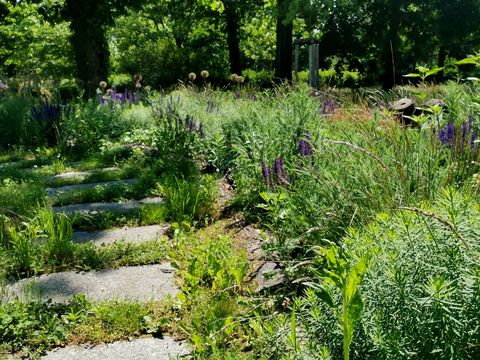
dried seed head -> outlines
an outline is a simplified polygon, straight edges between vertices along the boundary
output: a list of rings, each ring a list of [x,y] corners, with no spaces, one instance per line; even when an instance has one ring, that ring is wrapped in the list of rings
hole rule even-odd
[[[194,72],[190,72],[192,73],[189,73],[188,77],[190,81],[195,81],[197,76],[196,75]]]
[[[239,75],[238,77],[238,75],[234,73],[234,75],[233,73],[230,77],[230,80],[234,82],[238,82]]]
[[[138,80],[135,85],[136,90],[137,89],[140,89],[142,86],[140,82]]]
[[[207,70],[203,70],[200,75],[201,75],[202,78],[207,79],[209,76],[209,72]]]
[[[133,76],[133,80],[137,83],[143,80],[143,78],[141,74],[136,74]]]
[[[238,79],[237,80],[239,84],[243,84],[245,82],[245,78],[242,76],[238,76]]]
[[[99,86],[101,89],[105,89],[107,86],[107,82],[105,81],[100,81]]]

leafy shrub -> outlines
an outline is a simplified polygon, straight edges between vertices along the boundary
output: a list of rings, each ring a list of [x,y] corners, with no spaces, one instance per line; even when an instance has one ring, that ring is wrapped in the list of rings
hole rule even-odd
[[[17,96],[11,95],[13,96],[6,96],[1,98],[0,107],[0,148],[4,148],[10,146],[22,144],[22,142],[26,140],[27,131],[26,127],[30,109],[32,104],[32,98]],[[31,131],[36,129],[29,129],[27,134],[32,134]]]
[[[480,325],[480,271],[479,262],[480,248],[478,243],[480,210],[477,200],[452,190],[445,190],[433,206],[424,205],[420,208],[405,207],[390,215],[382,214],[369,226],[360,230],[351,230],[345,240],[344,253],[347,268],[351,268],[362,261],[366,261],[367,268],[360,286],[363,302],[363,314],[353,338],[352,359],[476,359],[480,355],[477,345],[480,340],[478,329]],[[306,323],[315,347],[328,346],[334,354],[341,355],[342,337],[334,320],[339,297],[339,289],[334,284],[335,269],[329,268],[322,255],[317,261],[315,284],[303,303],[306,310]]]
[[[274,73],[273,71],[262,70],[258,71],[251,69],[246,69],[243,71],[243,75],[253,86],[263,88],[271,86],[273,81]]]

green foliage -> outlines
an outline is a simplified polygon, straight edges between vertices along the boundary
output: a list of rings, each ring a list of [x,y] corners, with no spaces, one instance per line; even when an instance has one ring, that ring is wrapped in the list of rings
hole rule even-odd
[[[46,11],[52,11],[53,6],[43,3],[33,3],[29,1],[23,1],[15,4],[4,2],[8,15],[3,18],[0,27],[0,40],[2,44],[0,51],[0,57],[3,61],[0,68],[2,73],[7,69],[20,77],[33,78],[51,78],[58,79],[71,77],[73,71],[72,52],[68,41],[71,34],[68,23],[64,21],[54,22],[50,21],[44,16]]]
[[[425,82],[426,78],[437,74],[442,71],[443,71],[444,67],[439,67],[431,69],[425,66],[417,66],[416,69],[419,72],[415,73],[410,73],[402,76],[409,78],[421,78],[422,81]]]
[[[29,113],[33,104],[32,98],[26,97],[14,96],[6,95],[5,97],[1,96],[0,101],[0,148],[7,148],[15,145],[28,144],[29,140],[26,134],[33,134],[29,131],[35,130],[27,126],[28,124]]]
[[[182,292],[178,297],[182,304],[181,308],[182,318],[181,327],[195,347],[195,353],[201,358],[208,358],[222,356],[231,349],[244,347],[243,341],[245,334],[245,329],[240,318],[246,305],[241,294],[245,291],[244,281],[248,268],[248,264],[243,253],[234,249],[230,239],[223,237],[212,239],[180,235],[178,239],[178,258],[179,274],[183,280],[182,287]]]
[[[202,222],[206,223],[212,215],[214,202],[216,198],[216,182],[212,176],[202,177],[199,175],[185,178],[172,177],[168,177],[163,181],[159,192],[165,196],[165,206],[168,212],[168,218],[178,222]]]
[[[13,180],[10,178],[4,178],[2,181],[2,185],[0,188],[0,213],[8,215],[25,215],[30,214],[33,209],[38,205],[36,204],[43,202],[45,194],[43,186],[34,180]]]
[[[478,303],[479,291],[478,246],[475,235],[478,231],[477,219],[479,210],[475,199],[451,190],[444,190],[434,206],[424,205],[420,208],[403,208],[392,214],[380,214],[376,221],[364,229],[350,231],[345,241],[345,263],[354,267],[366,259],[369,265],[363,276],[363,280],[356,282],[363,294],[363,315],[359,322],[359,329],[353,333],[352,358],[385,359],[411,358],[434,359],[472,359],[478,357],[478,349],[469,345],[479,343],[478,334],[475,330],[478,326]],[[309,294],[304,303],[307,309],[305,322],[312,333],[310,339],[318,346],[325,345],[336,351],[328,333],[336,325],[328,320],[329,314],[320,314],[332,305],[331,297],[326,297],[324,288],[316,284],[325,284],[329,277],[315,276],[314,288],[321,290]],[[315,267],[320,273],[324,272],[324,263],[316,259]],[[317,300],[321,303],[319,312],[310,306],[318,306]],[[323,326],[318,322],[323,320]]]
[[[127,339],[144,334],[152,334],[159,335],[165,326],[168,313],[168,308],[157,303],[147,303],[143,304],[130,302],[112,301],[93,304],[87,301],[83,295],[77,295],[68,304],[53,304],[49,302],[30,301],[26,302],[16,301],[5,302],[0,304],[0,326],[3,341],[0,345],[0,354],[12,352],[19,352],[24,356],[35,358],[45,351],[57,346],[65,345],[70,341],[98,343]]]
[[[54,214],[52,210],[47,208],[38,210],[35,221],[35,225],[43,232],[37,235],[40,240],[45,243],[45,257],[49,263],[55,266],[59,266],[73,262],[74,258],[74,245],[72,241],[73,230],[70,219],[63,214]]]
[[[0,345],[0,352],[32,351],[32,355],[36,353],[40,353],[45,350],[65,343],[72,326],[86,316],[89,305],[82,296],[78,296],[70,303],[66,305],[38,302],[31,302],[23,303],[19,301],[15,301],[6,303],[0,303],[0,326],[2,337],[2,342]]]
[[[326,259],[326,264],[325,269],[320,270],[315,274],[317,278],[322,280],[320,284],[314,283],[306,284],[320,292],[318,296],[326,305],[330,307],[337,318],[339,325],[343,332],[343,358],[346,360],[350,359],[350,349],[353,339],[355,328],[360,320],[364,309],[364,304],[359,289],[363,277],[367,268],[367,264],[365,258],[360,259],[357,263],[352,266],[344,259],[340,258],[337,248],[333,247],[320,256]],[[339,306],[335,297],[335,291],[341,292],[341,301]]]
[[[161,312],[156,309],[157,304],[144,304],[132,302],[110,301],[91,306],[89,316],[85,318],[83,322],[79,324],[72,329],[72,337],[83,342],[110,342],[123,339],[127,339],[149,333],[161,333],[159,328],[164,325]]]

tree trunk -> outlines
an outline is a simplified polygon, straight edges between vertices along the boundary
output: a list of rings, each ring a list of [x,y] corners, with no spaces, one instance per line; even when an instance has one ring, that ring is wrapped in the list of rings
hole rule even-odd
[[[100,1],[90,0],[85,1],[71,0],[67,0],[66,3],[68,14],[71,20],[71,27],[73,35],[70,40],[74,51],[76,66],[77,77],[81,87],[85,90],[84,97],[90,97],[94,96],[99,82],[107,79],[108,71],[109,54],[108,43],[105,36],[105,27],[102,19]]]
[[[439,50],[438,59],[438,66],[439,68],[443,68],[445,67],[446,55],[446,50],[445,46],[442,45]],[[438,81],[443,81],[445,77],[445,71],[443,70],[440,72],[439,72],[437,76],[436,75]]]
[[[398,50],[399,52],[400,42],[399,32],[400,30],[400,8],[401,0],[392,0],[387,15],[390,20],[389,25],[389,29],[387,33],[387,38],[384,45],[384,66],[383,89],[386,90],[390,89],[396,85],[396,72],[395,55]]]
[[[241,56],[240,48],[239,31],[239,15],[237,10],[235,6],[229,5],[228,7],[225,3],[225,14],[226,20],[227,40],[229,53],[230,69],[232,74],[242,75]]]
[[[288,2],[287,0],[278,0],[278,11],[276,31],[276,37],[277,35],[276,44],[275,71],[275,77],[283,81],[285,80],[292,81],[292,73],[293,33],[293,23],[291,22],[285,23],[286,16],[285,15],[285,8]]]

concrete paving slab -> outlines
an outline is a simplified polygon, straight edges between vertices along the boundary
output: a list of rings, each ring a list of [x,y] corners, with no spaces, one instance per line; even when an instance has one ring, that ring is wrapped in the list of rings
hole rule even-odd
[[[77,180],[82,181],[84,180],[88,177],[95,174],[107,172],[118,172],[122,171],[118,168],[110,167],[111,168],[106,168],[88,171],[73,171],[60,174],[56,175],[50,175],[45,177],[47,181],[51,181],[67,179],[79,179]]]
[[[147,198],[140,200],[132,200],[120,203],[98,203],[78,204],[54,207],[53,206],[53,211],[57,213],[63,213],[69,215],[71,215],[75,213],[85,215],[108,211],[113,212],[122,213],[126,213],[132,211],[139,210],[145,205],[159,205],[164,202],[163,198],[159,197],[155,197],[153,198]]]
[[[129,243],[139,244],[140,243],[156,240],[166,235],[171,226],[170,224],[164,224],[162,225],[156,225],[136,227],[127,227],[116,229],[93,232],[75,232],[73,235],[73,241],[77,243],[83,243],[92,242],[97,246],[112,244],[117,241],[125,241]]]
[[[166,360],[183,358],[187,357],[189,353],[188,349],[184,343],[175,341],[172,337],[164,337],[163,339],[149,338],[142,338],[131,341],[122,341],[109,344],[105,344],[94,346],[85,345],[77,346],[71,346],[50,351],[40,359],[51,360]]]
[[[128,185],[132,185],[136,183],[139,179],[126,179],[124,180],[120,180],[104,182],[90,183],[70,185],[59,187],[47,188],[47,195],[50,197],[56,197],[62,194],[73,191],[79,191],[93,189],[97,187],[104,188],[111,186]]]
[[[23,300],[34,298],[40,298],[45,301],[49,299],[56,303],[62,303],[70,301],[74,295],[83,294],[89,301],[118,300],[143,301],[158,301],[169,295],[176,296],[180,290],[175,284],[174,273],[175,269],[168,263],[163,264],[129,267],[123,267],[116,269],[109,269],[96,271],[80,272],[71,271],[41,275],[35,278],[24,279],[6,286],[6,299],[16,298]]]

